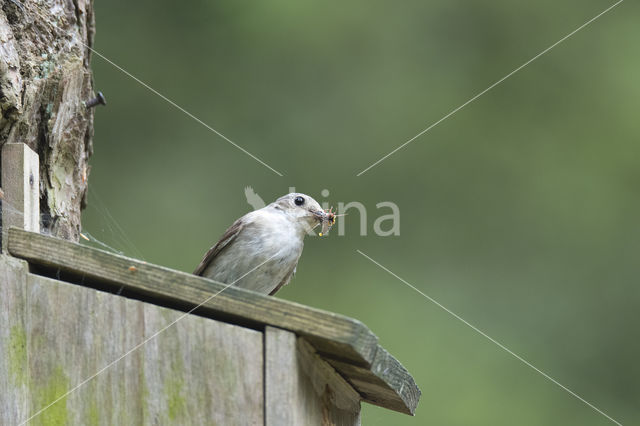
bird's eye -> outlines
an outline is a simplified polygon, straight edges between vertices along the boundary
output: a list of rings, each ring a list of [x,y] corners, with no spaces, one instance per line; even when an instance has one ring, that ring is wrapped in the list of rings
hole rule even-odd
[[[305,200],[303,197],[299,196],[297,196],[296,198],[295,196],[294,203],[298,206],[302,206],[304,204]]]

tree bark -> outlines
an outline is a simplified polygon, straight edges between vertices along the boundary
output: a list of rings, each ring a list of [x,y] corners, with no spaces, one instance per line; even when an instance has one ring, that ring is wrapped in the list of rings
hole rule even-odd
[[[93,0],[0,0],[0,108],[2,115],[0,122],[0,143],[25,143],[40,155],[40,194],[41,230],[62,238],[77,241],[80,233],[81,210],[86,204],[88,160],[92,152],[93,124],[93,109],[87,109],[83,102],[93,97],[93,80],[90,68],[90,51],[88,47],[92,46],[95,28],[93,8]]]

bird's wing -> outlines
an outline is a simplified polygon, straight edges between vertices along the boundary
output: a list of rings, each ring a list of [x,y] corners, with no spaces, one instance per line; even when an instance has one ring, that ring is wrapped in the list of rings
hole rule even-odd
[[[218,242],[208,251],[194,272],[195,275],[201,275],[216,257],[241,231],[244,227],[244,222],[241,217],[233,223],[225,232]]]
[[[280,288],[288,283],[295,273],[297,265],[297,261],[291,269],[285,276],[281,282],[269,293],[269,297],[275,294]]]

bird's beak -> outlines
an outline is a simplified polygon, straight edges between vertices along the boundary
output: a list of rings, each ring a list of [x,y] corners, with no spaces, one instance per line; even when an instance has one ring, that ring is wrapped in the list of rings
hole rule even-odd
[[[320,211],[310,210],[310,211],[320,223],[324,222],[328,217],[327,213],[321,210]]]
[[[332,212],[333,207],[328,211],[311,211],[322,226],[322,231],[317,235],[321,236],[326,235],[331,227],[333,226],[335,222],[336,214]]]

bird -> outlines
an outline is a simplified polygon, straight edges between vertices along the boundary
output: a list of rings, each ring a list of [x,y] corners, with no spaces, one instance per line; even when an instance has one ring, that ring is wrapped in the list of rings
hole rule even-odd
[[[226,231],[219,240],[204,256],[193,274],[201,276],[223,283],[269,295],[273,295],[291,280],[296,271],[297,265],[303,250],[303,239],[308,234],[313,235],[312,229],[317,225],[330,226],[335,220],[333,213],[324,211],[317,201],[307,195],[300,193],[289,193],[262,208],[249,212],[235,221]]]

